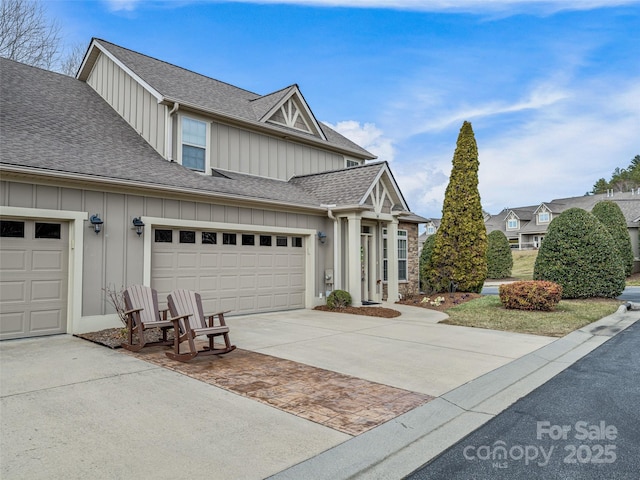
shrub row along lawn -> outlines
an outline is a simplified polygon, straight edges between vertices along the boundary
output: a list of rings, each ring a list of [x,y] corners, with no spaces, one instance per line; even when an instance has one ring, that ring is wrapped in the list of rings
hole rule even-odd
[[[503,307],[498,296],[488,295],[451,308],[446,311],[450,318],[439,323],[506,331],[556,337],[560,337],[611,314],[615,312],[623,302],[611,299],[561,300],[553,312],[510,310]]]

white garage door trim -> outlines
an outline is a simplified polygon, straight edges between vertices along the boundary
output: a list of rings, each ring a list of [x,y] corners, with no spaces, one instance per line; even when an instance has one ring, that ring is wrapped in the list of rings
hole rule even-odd
[[[46,209],[0,206],[0,216],[7,219],[20,218],[34,220],[68,221],[68,243],[67,314],[66,333],[73,333],[77,330],[81,319],[82,293],[82,277],[84,242],[84,221],[88,220],[88,213],[84,212]]]
[[[144,232],[141,239],[144,243],[143,265],[144,271],[143,281],[145,285],[151,285],[151,263],[153,239],[152,230],[156,228],[183,228],[188,229],[254,233],[258,234],[263,233],[278,234],[303,237],[303,243],[305,251],[305,308],[312,308],[314,304],[314,289],[316,245],[315,239],[316,231],[312,229],[307,229],[287,227],[254,225],[172,219],[156,217],[142,216],[141,220],[145,223]]]

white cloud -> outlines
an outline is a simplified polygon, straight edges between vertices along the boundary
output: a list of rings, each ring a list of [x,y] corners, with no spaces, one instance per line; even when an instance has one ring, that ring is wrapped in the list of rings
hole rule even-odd
[[[205,2],[216,3],[277,4],[317,7],[381,8],[386,9],[432,12],[457,12],[512,14],[518,13],[541,14],[550,14],[561,11],[570,10],[587,10],[637,4],[640,0],[485,0],[481,2],[477,0],[204,0]],[[103,0],[107,5],[110,11],[120,11],[131,12],[140,6],[152,4],[176,7],[191,3],[202,3],[203,0],[156,0],[152,1],[136,0]]]
[[[390,162],[394,161],[395,152],[393,144],[393,140],[385,136],[383,132],[372,123],[368,123],[360,124],[358,121],[349,120],[345,121],[341,121],[334,125],[328,122],[323,122],[344,136],[377,156],[379,160],[384,160]]]
[[[114,12],[121,11],[130,12],[136,9],[139,4],[142,3],[141,0],[105,0],[108,10]]]

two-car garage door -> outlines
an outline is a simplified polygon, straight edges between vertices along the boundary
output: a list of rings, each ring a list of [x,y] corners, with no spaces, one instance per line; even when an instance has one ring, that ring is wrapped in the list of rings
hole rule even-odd
[[[156,228],[152,231],[151,286],[157,290],[161,303],[172,290],[179,288],[194,290],[202,295],[205,313],[229,310],[234,314],[244,314],[301,308],[305,308],[305,252],[303,237],[279,234],[205,230],[182,228]]]

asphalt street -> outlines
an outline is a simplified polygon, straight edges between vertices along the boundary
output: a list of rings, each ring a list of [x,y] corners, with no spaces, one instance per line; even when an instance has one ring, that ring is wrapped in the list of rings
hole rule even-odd
[[[503,412],[406,478],[411,480],[426,479],[562,479],[599,480],[603,479],[638,480],[640,470],[640,321],[638,321],[529,394],[519,400]]]

